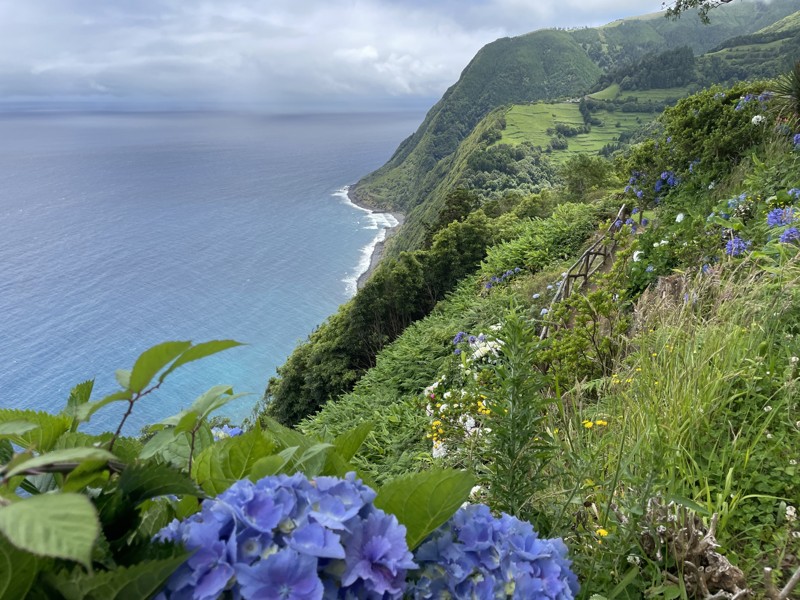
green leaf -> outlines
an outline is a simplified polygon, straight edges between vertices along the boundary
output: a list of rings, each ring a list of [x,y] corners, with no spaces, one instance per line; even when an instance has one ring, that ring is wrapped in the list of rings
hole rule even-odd
[[[287,428],[271,418],[262,416],[260,419],[262,423],[266,425],[266,431],[278,444],[282,448],[299,447],[306,449],[310,447],[319,440],[310,436],[306,436],[294,430]]]
[[[141,392],[145,389],[156,374],[191,347],[191,341],[172,341],[159,344],[143,352],[137,359],[132,370],[128,388],[134,392]],[[159,382],[163,381],[163,377]]]
[[[34,496],[4,507],[0,508],[0,531],[17,547],[35,554],[73,560],[89,568],[93,544],[100,531],[100,527],[95,509],[91,502],[86,496],[66,493]]]
[[[275,448],[259,431],[253,430],[238,436],[221,440],[210,446],[198,455],[193,467],[193,476],[206,492],[212,495],[216,495],[223,491],[236,481],[247,476],[255,463],[260,459],[273,453]]]
[[[130,390],[130,383],[131,371],[126,369],[117,369],[115,372],[115,378],[120,386],[125,390]]]
[[[159,378],[160,383],[172,372],[179,367],[190,362],[212,355],[230,348],[242,345],[241,343],[233,340],[214,340],[194,345],[183,353]]]
[[[333,444],[322,443],[318,443],[305,450],[293,466],[294,472],[300,471],[310,478],[322,474],[329,457],[335,450]]]
[[[258,460],[254,463],[248,476],[249,479],[255,482],[264,477],[286,472],[286,467],[293,462],[293,456],[284,456],[283,453],[267,456]]]
[[[203,494],[189,476],[175,469],[168,464],[152,462],[144,462],[131,465],[124,469],[119,478],[117,488],[120,492],[128,496],[133,503],[138,504],[148,499],[171,494],[180,495],[202,496]]]
[[[124,400],[130,400],[132,397],[132,393],[128,390],[122,390],[109,395],[98,401],[80,405],[77,409],[76,414],[76,418],[80,421],[87,421],[96,412],[100,409],[114,402]]]
[[[4,474],[4,478],[10,478],[16,475],[43,467],[63,463],[68,463],[88,461],[101,461],[106,462],[115,458],[113,454],[106,450],[99,448],[81,447],[53,451],[39,455],[17,464]]]
[[[453,470],[433,470],[399,477],[383,486],[379,491],[375,500],[375,506],[395,515],[400,523],[406,526],[408,547],[413,550],[434,530],[448,520],[468,497],[474,483],[474,478],[469,473]]]
[[[48,583],[68,600],[142,600],[150,597],[160,590],[168,578],[186,559],[187,555],[180,555],[172,558],[144,561],[128,567],[118,567],[112,570],[89,573],[78,570],[48,575]]]
[[[354,428],[336,437],[334,441],[334,445],[337,451],[345,461],[350,461],[356,453],[374,427],[374,423],[367,421]]]
[[[639,568],[635,565],[628,570],[623,578],[611,592],[608,597],[608,600],[612,600],[618,596],[634,581],[639,577]]]
[[[4,423],[0,423],[0,437],[5,438],[22,436],[22,435],[39,427],[38,425],[27,421],[18,420],[16,421],[8,421]]]
[[[75,385],[72,389],[68,398],[66,407],[63,411],[65,415],[72,417],[76,416],[78,407],[89,402],[94,384],[94,380],[88,380]]]
[[[0,439],[0,464],[5,464],[9,462],[15,453],[11,444],[8,440],[4,439]]]
[[[9,437],[10,441],[26,449],[34,449],[40,452],[45,452],[51,449],[56,440],[70,427],[71,421],[68,417],[61,415],[52,415],[48,413],[26,410],[0,409],[0,423],[16,422],[22,421],[34,424],[38,427],[21,434]]]
[[[0,536],[0,600],[16,600],[25,598],[37,574],[39,566],[39,559],[34,555],[16,548]]]
[[[229,402],[245,395],[239,394],[234,395],[232,387],[223,385],[213,387],[197,398],[188,409],[184,410],[157,423],[154,428],[171,426],[175,428],[176,433],[193,430],[199,421],[205,419],[214,411],[224,406]]]
[[[155,434],[148,442],[141,451],[139,457],[143,459],[158,457],[181,469],[187,469],[192,437],[186,432],[176,433],[174,428],[168,428]],[[202,424],[195,437],[194,456],[195,460],[203,450],[214,444],[213,436],[207,424]]]

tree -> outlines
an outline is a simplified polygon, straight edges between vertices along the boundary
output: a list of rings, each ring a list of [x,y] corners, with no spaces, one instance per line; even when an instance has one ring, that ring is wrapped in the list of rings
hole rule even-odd
[[[666,15],[669,18],[679,18],[682,13],[686,11],[694,8],[698,9],[700,18],[706,25],[709,21],[708,14],[710,10],[724,4],[730,3],[733,0],[676,0],[674,3],[670,2],[665,2],[661,5],[668,7]]]

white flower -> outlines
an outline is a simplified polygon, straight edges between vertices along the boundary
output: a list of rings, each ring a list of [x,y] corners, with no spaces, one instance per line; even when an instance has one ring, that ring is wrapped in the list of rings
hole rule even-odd
[[[493,331],[500,331],[498,330],[502,329],[502,324],[496,324],[489,327],[489,329]]]
[[[433,447],[432,454],[433,458],[442,458],[447,456],[448,452],[447,448],[443,443],[438,441],[433,441]]]
[[[715,186],[715,182],[712,181],[709,185],[708,188],[709,190],[713,190]]]
[[[675,221],[677,222],[675,223],[681,223],[684,219],[685,217],[684,213],[679,213],[676,217]]]
[[[562,278],[566,278],[567,276],[567,272],[562,272],[561,276]]]
[[[660,243],[661,247],[662,246],[668,245],[668,241],[662,239]]]
[[[549,310],[546,308],[542,308],[540,312],[540,316],[544,316],[548,314]]]
[[[532,298],[535,300],[540,298],[540,294],[538,293],[534,294],[533,294]]]
[[[768,405],[763,408],[764,413],[765,412],[770,412],[772,409],[773,408],[769,405]]]
[[[641,251],[638,250],[633,253],[633,260],[634,262],[638,262],[641,258],[641,257],[644,253],[645,252]]]
[[[789,462],[790,465],[795,466],[799,463],[798,462],[796,459],[790,459]]]
[[[753,125],[760,125],[765,121],[765,117],[761,115],[757,115],[753,117],[751,121]]]
[[[793,531],[792,533],[792,537],[796,539],[800,539],[800,531]]]
[[[788,505],[785,510],[785,517],[788,522],[794,522],[797,518],[797,511],[794,506]]]
[[[800,358],[794,356],[790,358],[790,363],[793,365],[797,365],[800,360]]]
[[[660,244],[658,242],[654,242],[656,243],[653,243],[653,248],[658,248]]]
[[[551,290],[553,289],[553,285],[547,285],[547,289],[546,287],[547,290]]]
[[[641,561],[640,557],[633,555],[628,555],[626,559],[628,563],[633,564],[639,565]]]

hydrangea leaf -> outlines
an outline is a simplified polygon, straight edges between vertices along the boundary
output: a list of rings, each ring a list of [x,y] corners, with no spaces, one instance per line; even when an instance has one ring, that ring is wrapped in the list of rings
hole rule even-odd
[[[407,527],[407,539],[409,548],[413,550],[435,529],[446,522],[467,499],[474,484],[474,477],[467,472],[454,470],[433,470],[399,477],[383,486],[379,491],[375,500],[375,506],[395,515],[400,523]]]
[[[100,530],[97,514],[90,500],[84,495],[66,493],[34,496],[0,508],[0,533],[4,534],[12,544],[19,548],[35,554],[77,561],[89,568],[91,561],[92,548]]]
[[[89,402],[94,384],[94,380],[87,380],[74,386],[70,392],[67,402],[67,406],[62,413],[71,417],[76,416],[78,407]]]
[[[106,462],[116,457],[110,452],[101,448],[83,447],[57,450],[36,456],[15,465],[4,474],[4,477],[9,478],[21,474],[26,471],[29,471],[53,465],[67,463],[80,463],[86,461],[101,461]]]
[[[191,341],[172,341],[159,344],[145,351],[138,357],[130,374],[129,386],[123,386],[135,392],[141,392],[146,388],[156,374],[191,347]]]
[[[241,343],[233,340],[211,340],[213,341],[203,342],[195,345],[183,352],[175,361],[159,378],[159,383],[163,381],[169,374],[182,365],[207,357],[225,350],[231,348],[242,345]]]
[[[132,393],[128,390],[121,390],[105,397],[95,402],[91,402],[80,405],[76,411],[76,418],[80,421],[87,421],[96,412],[102,408],[116,401],[128,400],[132,397]]]
[[[60,436],[69,429],[71,422],[70,418],[62,415],[53,415],[43,412],[28,410],[0,409],[0,424],[15,421],[22,421],[35,424],[37,428],[9,437],[11,442],[26,449],[34,449],[40,452],[49,451]]]
[[[139,456],[143,459],[158,457],[181,469],[187,469],[191,445],[191,436],[186,432],[176,433],[174,429],[170,428],[159,432],[151,438],[141,451]],[[213,436],[207,424],[202,424],[195,435],[194,446],[194,456],[196,457],[205,449],[214,444]]]
[[[0,424],[0,437],[5,438],[21,436],[22,435],[37,428],[39,426],[26,420],[17,420],[13,421],[8,421]]]
[[[257,429],[238,436],[221,440],[210,446],[198,455],[194,463],[192,472],[195,479],[208,494],[216,495],[228,488],[234,481],[247,477],[256,461],[273,453],[275,448]]]
[[[337,436],[333,443],[337,451],[345,461],[351,460],[375,426],[372,422],[366,421],[356,427]]]
[[[16,600],[20,598],[25,598],[37,574],[39,559],[34,555],[16,548],[0,536],[0,600]]]
[[[145,500],[167,495],[180,495],[199,496],[203,495],[189,476],[177,470],[168,464],[153,462],[144,462],[131,465],[124,469],[119,478],[116,488],[136,505]]]
[[[139,600],[150,597],[162,588],[167,579],[186,559],[186,555],[180,555],[175,557],[159,560],[144,561],[129,567],[119,567],[111,571],[87,573],[77,569],[71,572],[63,571],[48,576],[48,584],[55,589],[67,600]]]

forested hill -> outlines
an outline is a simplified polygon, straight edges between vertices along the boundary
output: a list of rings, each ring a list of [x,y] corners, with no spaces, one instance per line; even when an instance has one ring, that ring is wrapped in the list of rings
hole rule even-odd
[[[508,104],[578,96],[588,92],[600,79],[605,72],[637,61],[646,55],[687,45],[695,54],[704,53],[733,37],[752,34],[781,20],[799,9],[797,0],[775,0],[769,3],[738,3],[718,9],[711,24],[706,27],[690,13],[675,22],[656,14],[618,21],[602,27],[576,30],[543,30],[517,37],[500,39],[485,46],[466,67],[458,80],[432,108],[417,131],[402,143],[387,164],[365,177],[354,186],[352,192],[359,201],[372,206],[409,212],[425,201],[449,169],[449,161],[458,145],[491,110]],[[415,247],[414,243],[405,243],[401,233],[390,247],[390,254]],[[411,214],[409,230],[417,219]]]

